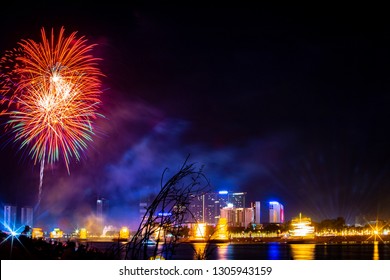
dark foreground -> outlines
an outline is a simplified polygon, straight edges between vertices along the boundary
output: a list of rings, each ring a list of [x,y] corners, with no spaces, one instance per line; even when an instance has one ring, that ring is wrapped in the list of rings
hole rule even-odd
[[[70,240],[66,241],[48,241],[41,239],[32,239],[26,236],[13,237],[5,236],[3,234],[0,250],[0,259],[4,260],[8,259],[15,260],[57,260],[61,259],[70,260],[109,260],[114,258],[113,253],[108,250],[100,250],[87,244],[78,244],[74,241]]]

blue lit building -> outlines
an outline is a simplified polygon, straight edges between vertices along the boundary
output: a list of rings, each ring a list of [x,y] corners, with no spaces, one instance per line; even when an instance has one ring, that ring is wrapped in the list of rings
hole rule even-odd
[[[269,223],[277,223],[279,224],[284,223],[284,209],[283,205],[276,201],[270,201],[269,204]]]

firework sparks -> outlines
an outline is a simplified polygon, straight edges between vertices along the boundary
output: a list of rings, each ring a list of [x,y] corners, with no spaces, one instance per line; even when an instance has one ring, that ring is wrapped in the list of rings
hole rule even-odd
[[[75,31],[68,37],[64,36],[64,28],[61,28],[57,39],[52,28],[50,39],[46,35],[45,29],[42,27],[40,43],[30,39],[19,42],[18,47],[4,56],[0,64],[0,75],[1,79],[0,88],[0,101],[5,107],[1,113],[9,118],[6,127],[8,132],[12,133],[14,141],[20,144],[20,149],[27,149],[35,164],[41,163],[40,176],[39,201],[41,192],[43,173],[45,163],[52,164],[62,159],[69,174],[71,158],[79,160],[82,152],[87,148],[87,143],[91,141],[94,134],[93,121],[101,115],[97,112],[100,106],[101,84],[100,79],[103,75],[98,67],[99,58],[94,57],[90,54],[95,44],[89,45],[84,37],[77,38]]]

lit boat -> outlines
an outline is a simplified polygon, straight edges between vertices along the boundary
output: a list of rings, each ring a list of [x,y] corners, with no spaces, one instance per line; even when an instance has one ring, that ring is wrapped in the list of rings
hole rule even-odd
[[[311,219],[307,217],[302,218],[302,216],[300,212],[299,218],[293,219],[291,225],[293,229],[290,231],[290,235],[287,237],[286,242],[291,244],[304,243],[314,243],[315,241],[314,226],[311,225]]]

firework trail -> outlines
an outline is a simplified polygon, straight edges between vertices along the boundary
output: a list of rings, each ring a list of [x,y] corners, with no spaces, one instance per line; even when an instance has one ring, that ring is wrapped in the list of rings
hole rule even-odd
[[[45,28],[41,28],[41,41],[37,42],[30,39],[20,41],[14,50],[6,52],[0,62],[0,102],[5,108],[0,114],[7,116],[6,131],[11,134],[14,141],[20,145],[20,149],[26,149],[33,160],[35,164],[40,163],[40,179],[38,201],[38,206],[41,200],[43,175],[45,163],[52,164],[62,159],[69,174],[71,159],[80,160],[81,153],[87,148],[87,143],[91,141],[94,134],[93,127],[93,121],[101,115],[97,112],[100,106],[101,84],[100,79],[103,75],[98,67],[99,58],[94,57],[90,54],[95,44],[89,45],[84,37],[76,38],[76,32],[71,33],[69,37],[64,36],[64,28],[62,27],[57,38],[52,28],[50,38],[46,36]]]

